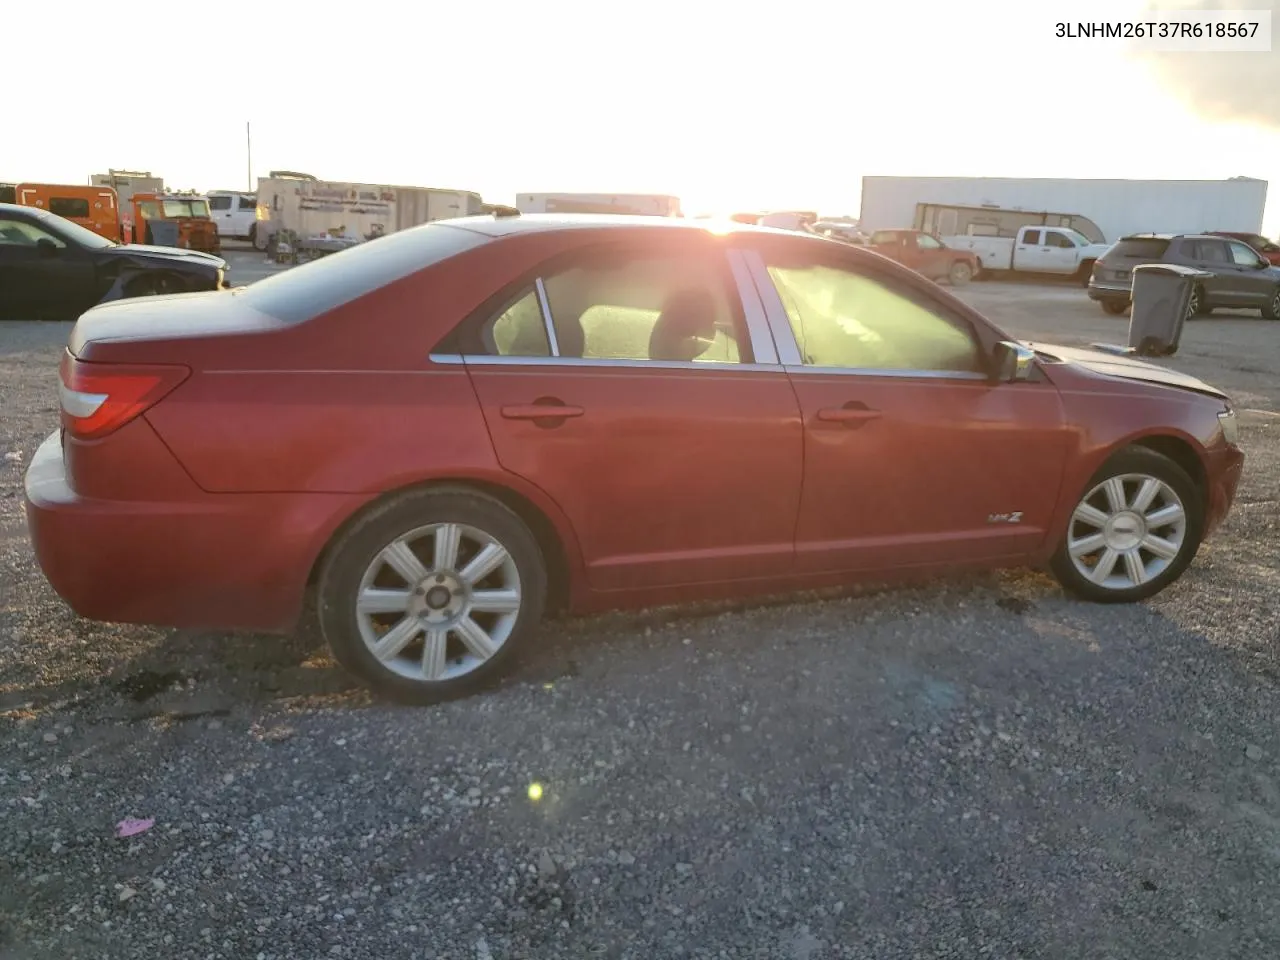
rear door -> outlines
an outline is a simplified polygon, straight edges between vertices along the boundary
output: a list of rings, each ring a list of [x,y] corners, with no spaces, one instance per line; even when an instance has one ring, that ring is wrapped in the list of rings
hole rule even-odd
[[[844,255],[814,249],[763,251],[755,270],[781,360],[794,383],[805,425],[805,481],[796,533],[798,571],[808,573],[888,569],[1023,557],[1044,543],[1058,496],[1071,438],[1057,389],[1046,380],[1012,383],[993,382],[986,373],[985,347],[968,321],[934,296],[897,277]]]
[[[759,302],[745,269],[717,238],[692,233],[688,239],[590,245],[540,268],[481,309],[460,331],[460,348],[502,466],[546,491],[571,520],[583,554],[591,587],[602,591],[780,576],[793,569],[795,521],[800,498],[803,438],[796,396],[776,357]]]
[[[1038,228],[1021,228],[1014,246],[1013,261],[1013,269],[1034,272],[1042,272],[1051,270],[1051,252],[1045,241],[1046,230]]]

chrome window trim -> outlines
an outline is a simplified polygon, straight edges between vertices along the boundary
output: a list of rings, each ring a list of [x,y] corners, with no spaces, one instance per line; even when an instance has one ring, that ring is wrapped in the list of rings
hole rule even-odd
[[[551,357],[560,357],[556,332],[543,279],[540,274],[535,280],[535,289],[541,312],[547,337]]]
[[[497,366],[527,366],[531,367],[616,369],[621,368],[649,370],[744,372],[761,372],[782,373],[782,366],[776,363],[741,363],[706,361],[657,361],[632,358],[527,357],[479,355],[440,354],[432,353],[429,358],[433,364],[456,365],[463,364],[476,367]]]
[[[779,360],[774,338],[769,329],[767,313],[753,279],[743,251],[729,250],[727,256],[742,310],[755,365],[776,366]]]
[[[860,368],[824,367],[805,365],[785,365],[788,374],[809,375],[877,377],[882,378],[945,380],[975,381],[990,382],[990,377],[986,374],[977,372],[918,370],[883,368]]]

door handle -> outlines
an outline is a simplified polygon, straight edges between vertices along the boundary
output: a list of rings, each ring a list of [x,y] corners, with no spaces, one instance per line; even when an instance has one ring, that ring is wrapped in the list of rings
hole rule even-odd
[[[559,420],[582,416],[585,412],[583,407],[565,404],[553,398],[544,398],[530,404],[518,405],[507,405],[500,408],[502,418],[516,420]]]
[[[841,407],[822,408],[818,411],[817,417],[820,421],[841,423],[850,426],[858,426],[868,421],[880,418],[881,412],[867,407],[863,404],[852,401]]]

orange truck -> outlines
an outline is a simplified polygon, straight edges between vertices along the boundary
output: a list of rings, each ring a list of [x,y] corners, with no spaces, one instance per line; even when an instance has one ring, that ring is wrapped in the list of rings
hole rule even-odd
[[[148,193],[135,193],[131,199],[133,210],[131,242],[191,249],[214,254],[220,253],[220,239],[216,223],[212,219],[207,199],[201,196]]]
[[[38,208],[72,221],[100,235],[113,240],[120,240],[120,213],[117,195],[113,189],[97,186],[27,183],[21,183],[0,189],[0,201]],[[11,189],[13,194],[12,199],[6,199]]]

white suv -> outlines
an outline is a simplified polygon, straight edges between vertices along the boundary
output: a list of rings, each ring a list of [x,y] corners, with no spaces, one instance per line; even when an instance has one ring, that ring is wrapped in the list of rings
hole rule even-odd
[[[212,218],[216,224],[220,239],[253,240],[256,229],[256,213],[257,201],[255,195],[236,191],[218,191],[209,191],[207,195]]]

